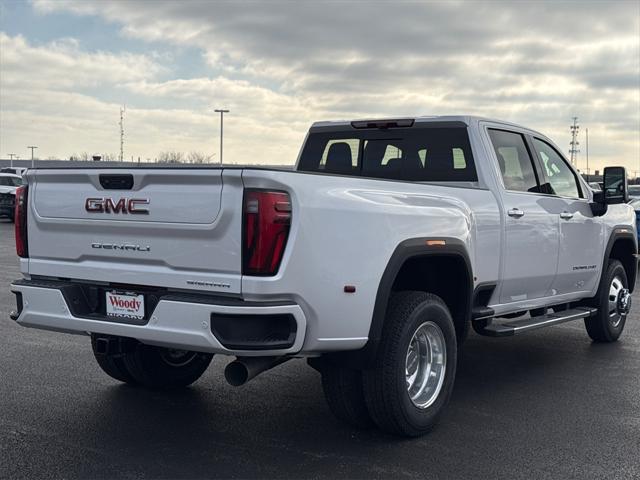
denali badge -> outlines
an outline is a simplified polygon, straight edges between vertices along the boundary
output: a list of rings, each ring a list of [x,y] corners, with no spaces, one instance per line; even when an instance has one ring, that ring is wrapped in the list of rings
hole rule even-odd
[[[222,288],[231,288],[231,285],[228,283],[209,281],[191,280],[185,280],[188,285],[205,287]]]
[[[101,243],[92,243],[91,245],[94,249],[117,250],[129,251],[150,252],[150,246],[146,246],[133,244],[123,244]]]
[[[150,205],[150,199],[121,198],[116,201],[110,198],[87,198],[85,201],[85,210],[92,213],[139,214],[148,214],[149,210],[140,206],[142,205]]]

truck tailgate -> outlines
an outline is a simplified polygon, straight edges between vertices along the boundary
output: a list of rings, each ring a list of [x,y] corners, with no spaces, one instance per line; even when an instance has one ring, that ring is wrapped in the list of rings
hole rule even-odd
[[[31,171],[27,175],[29,186],[29,202],[28,235],[29,251],[28,274],[136,285],[142,285],[232,293],[241,293],[241,225],[242,187],[240,171],[213,169],[159,169],[52,169]]]

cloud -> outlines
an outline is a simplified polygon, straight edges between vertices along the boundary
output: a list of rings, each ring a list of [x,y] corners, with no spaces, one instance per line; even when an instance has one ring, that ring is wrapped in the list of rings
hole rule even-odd
[[[17,87],[22,88],[64,88],[100,87],[104,85],[154,78],[166,69],[147,56],[127,53],[116,55],[100,51],[90,53],[82,51],[79,40],[72,38],[64,38],[42,46],[31,46],[24,37],[19,35],[12,37],[0,31],[0,42],[2,77],[2,83],[5,88]]]
[[[590,2],[577,8],[575,2],[472,2],[436,2],[422,3],[368,2],[365,9],[359,2],[253,2],[249,3],[219,2],[126,2],[105,0],[99,3],[38,0],[34,4],[39,11],[63,10],[85,15],[94,14],[121,25],[124,35],[149,41],[166,41],[202,48],[212,65],[238,72],[270,77],[295,83],[298,79],[286,77],[321,74],[325,77],[344,84],[343,73],[350,73],[359,82],[379,81],[371,72],[389,77],[401,67],[399,81],[439,74],[438,64],[488,57],[498,60],[508,59],[520,66],[552,57],[557,67],[575,70],[595,56],[603,60],[616,49],[627,58],[625,70],[637,75],[639,47],[640,7],[629,2]],[[493,67],[477,61],[474,71]],[[422,70],[423,63],[435,67]],[[318,73],[313,64],[323,67]],[[609,49],[598,48],[604,43]]]
[[[35,48],[16,38],[11,41],[44,56],[43,65],[52,64],[53,85],[39,87],[77,92],[95,85],[95,75],[80,73],[73,79],[53,77],[58,65],[84,66],[113,71],[105,84],[135,97],[131,112],[158,125],[141,127],[149,137],[147,151],[175,135],[173,115],[201,134],[180,133],[181,142],[210,142],[215,122],[207,108],[214,104],[230,107],[227,151],[230,159],[242,162],[247,154],[269,163],[295,158],[295,152],[311,120],[393,115],[473,113],[520,122],[551,135],[561,147],[568,148],[568,119],[577,114],[593,133],[592,160],[601,164],[640,157],[640,3],[628,2],[570,2],[438,2],[418,3],[380,2],[183,2],[36,0],[32,4],[39,14],[61,13],[96,16],[119,27],[122,35],[147,45],[152,54],[142,56],[82,51],[82,43],[64,42]],[[172,70],[172,55],[161,51],[162,44],[199,49],[209,69],[207,76]],[[25,68],[17,58],[11,68],[24,74]],[[115,108],[112,103],[97,99],[108,108]]]
[[[149,56],[82,51],[77,40],[70,39],[34,46],[21,36],[12,37],[0,32],[1,73],[0,78],[0,146],[2,153],[23,151],[25,145],[36,142],[43,157],[67,158],[73,153],[85,151],[92,153],[115,153],[119,151],[119,113],[122,103],[99,98],[99,92],[114,90],[113,97],[146,98],[151,107],[138,108],[135,101],[127,107],[125,118],[125,158],[152,159],[162,151],[175,150],[186,152],[195,150],[210,154],[218,152],[217,118],[206,99],[216,99],[238,113],[226,121],[229,126],[247,135],[228,135],[225,144],[231,153],[237,152],[238,161],[250,161],[290,163],[294,162],[301,138],[293,128],[303,131],[312,119],[298,100],[243,81],[224,78],[197,78],[185,80],[158,81],[158,75],[168,70]],[[192,110],[180,106],[193,101],[195,106]],[[273,115],[258,114],[264,109],[273,109]],[[174,107],[166,107],[168,100],[174,100]]]

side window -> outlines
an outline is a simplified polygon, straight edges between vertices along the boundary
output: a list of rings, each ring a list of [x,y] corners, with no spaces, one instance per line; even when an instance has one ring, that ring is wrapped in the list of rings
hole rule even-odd
[[[402,148],[397,145],[402,145],[405,143],[400,139],[373,139],[364,141],[363,152],[362,172],[366,176],[370,176],[384,178],[401,178],[403,159],[405,155]]]
[[[489,133],[496,155],[506,190],[529,192],[540,192],[531,157],[527,149],[523,135],[516,133],[493,129],[489,129]]]
[[[418,152],[417,151],[422,167],[424,167],[425,166],[427,150],[423,148],[424,149],[419,149]]]
[[[382,159],[382,165],[387,165],[391,159],[392,160],[398,158],[398,159],[402,157],[402,150],[396,146],[392,145],[387,145],[384,155]],[[365,148],[366,150],[366,143]]]
[[[340,139],[330,140],[327,142],[322,155],[319,168],[321,169],[325,169],[327,164],[327,158],[331,156],[331,160],[329,163],[335,162],[335,158],[340,154],[344,157],[343,162],[348,163],[350,158],[352,168],[357,166],[359,144],[360,140],[356,138],[347,138],[345,139]]]
[[[466,169],[467,167],[464,152],[462,148],[452,148],[451,150],[453,161],[453,169],[455,170]],[[427,149],[419,149],[417,152],[421,163],[424,168],[427,163]]]
[[[463,149],[458,148],[454,148],[452,149],[453,159],[453,168],[457,170],[458,169],[465,169],[466,167],[466,162]]]
[[[564,159],[558,154],[554,148],[544,141],[534,138],[533,141],[534,147],[539,155],[544,167],[547,179],[553,194],[566,197],[578,198],[582,198],[581,191],[575,175],[566,163]]]

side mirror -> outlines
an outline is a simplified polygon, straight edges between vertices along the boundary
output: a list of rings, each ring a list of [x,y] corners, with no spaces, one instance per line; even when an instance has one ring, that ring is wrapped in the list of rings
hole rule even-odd
[[[603,181],[604,203],[608,205],[611,204],[619,204],[628,202],[628,192],[626,171],[624,167],[605,167],[604,170]]]

